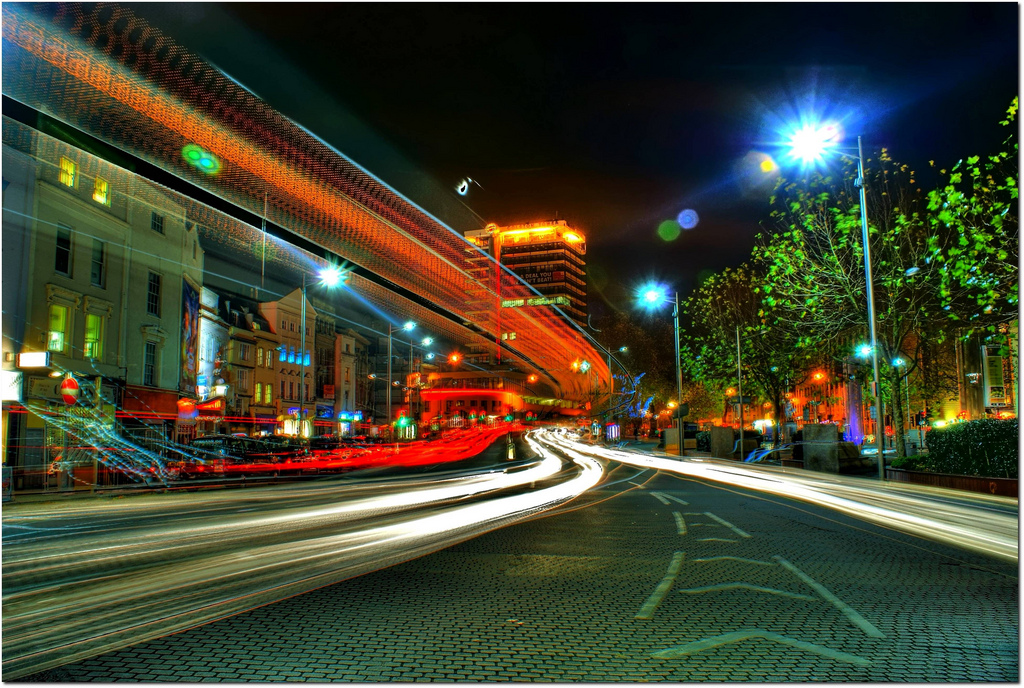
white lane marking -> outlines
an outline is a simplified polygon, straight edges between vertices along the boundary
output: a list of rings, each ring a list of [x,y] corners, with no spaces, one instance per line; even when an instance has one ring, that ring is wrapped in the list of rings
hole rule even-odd
[[[677,591],[681,593],[692,594],[702,594],[708,592],[712,592],[739,589],[744,589],[797,599],[817,602],[819,599],[812,596],[753,585],[748,583],[738,582],[733,582],[695,588],[683,589]]]
[[[641,619],[648,620],[652,618],[655,610],[670,589],[681,568],[684,556],[684,552],[675,552],[672,559],[665,576],[659,584],[656,589],[646,601],[635,617],[637,619]]]
[[[820,584],[786,560],[779,556],[772,557],[781,565],[789,570],[811,587],[826,600],[831,603],[844,614],[851,622],[863,630],[869,637],[886,638],[884,634],[856,611],[848,606]]]
[[[660,502],[664,505],[669,505],[669,501],[658,492],[650,492],[649,494],[654,497]]]
[[[701,538],[696,541],[708,542],[712,541],[723,542],[730,542],[734,543],[738,541],[733,539],[721,538]]]
[[[686,501],[664,492],[657,492],[665,498],[672,500],[682,505],[689,505],[689,502]]]
[[[678,512],[672,512],[674,518],[676,523],[677,529],[679,535],[687,535],[687,529],[685,521],[682,515]]]
[[[776,563],[731,556],[717,556],[713,557],[696,559],[690,560],[695,563],[708,563],[723,560],[729,560],[767,566],[775,566]]]
[[[704,512],[705,515],[725,526],[729,528],[742,537],[747,538],[752,536],[730,523],[710,512]]]
[[[684,645],[651,653],[652,657],[662,659],[678,659],[710,649],[729,644],[753,638],[758,638],[777,642],[838,661],[864,666],[871,665],[870,660],[823,646],[783,636],[779,634],[761,630],[738,631],[710,637]]]

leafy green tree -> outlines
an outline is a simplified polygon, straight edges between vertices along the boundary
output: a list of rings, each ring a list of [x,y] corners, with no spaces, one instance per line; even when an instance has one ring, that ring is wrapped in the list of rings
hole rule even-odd
[[[773,309],[780,326],[791,328],[804,348],[818,348],[839,342],[868,341],[868,316],[859,196],[855,183],[855,168],[848,163],[839,179],[815,176],[802,183],[789,183],[779,189],[773,200],[773,232],[762,236],[755,250],[755,263],[765,271],[764,305]],[[867,206],[873,270],[878,356],[894,427],[903,427],[902,378],[914,371],[919,359],[917,333],[948,317],[941,307],[937,285],[939,265],[927,259],[933,250],[925,196],[917,189],[913,171],[892,161],[884,149],[877,160],[868,160]],[[898,455],[905,455],[903,442],[896,442]]]
[[[759,394],[771,404],[776,427],[780,427],[784,419],[783,399],[787,388],[802,381],[808,362],[808,355],[800,346],[800,334],[794,329],[778,322],[776,318],[776,307],[762,303],[763,280],[750,266],[728,269],[707,279],[683,305],[687,320],[683,359],[690,376],[719,392],[736,381],[736,333],[739,329],[745,389],[745,396]]]
[[[949,172],[940,169],[946,183],[928,194],[929,219],[933,228],[927,259],[943,267],[938,274],[942,307],[948,311],[951,318],[962,322],[969,330],[981,326],[993,332],[997,324],[1017,318],[1019,282],[1018,144],[1015,123],[1019,99],[1014,98],[1001,124],[1011,131],[1000,152],[983,158],[976,155],[956,163]]]

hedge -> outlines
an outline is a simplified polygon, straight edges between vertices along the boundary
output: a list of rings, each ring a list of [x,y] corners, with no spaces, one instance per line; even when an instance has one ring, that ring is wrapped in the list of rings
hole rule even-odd
[[[936,428],[929,432],[926,440],[929,451],[925,468],[934,472],[952,474],[974,476],[1018,478],[1019,420],[982,419],[948,425],[942,428]]]

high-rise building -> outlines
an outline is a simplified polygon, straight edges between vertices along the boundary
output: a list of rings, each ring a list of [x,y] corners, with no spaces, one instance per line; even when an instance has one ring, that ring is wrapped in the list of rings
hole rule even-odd
[[[500,227],[493,223],[480,230],[468,231],[465,236],[468,240],[488,253],[538,291],[540,295],[523,299],[502,299],[501,307],[557,307],[580,326],[585,324],[587,316],[587,296],[585,276],[585,263],[586,243],[584,234],[561,220]]]

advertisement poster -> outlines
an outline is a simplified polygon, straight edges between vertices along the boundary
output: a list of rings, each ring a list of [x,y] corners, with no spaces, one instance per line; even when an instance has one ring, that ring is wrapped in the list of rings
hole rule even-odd
[[[181,347],[181,367],[179,379],[179,391],[183,393],[194,394],[196,390],[197,380],[200,308],[199,291],[187,280],[183,280],[182,309],[182,315],[183,325]]]

